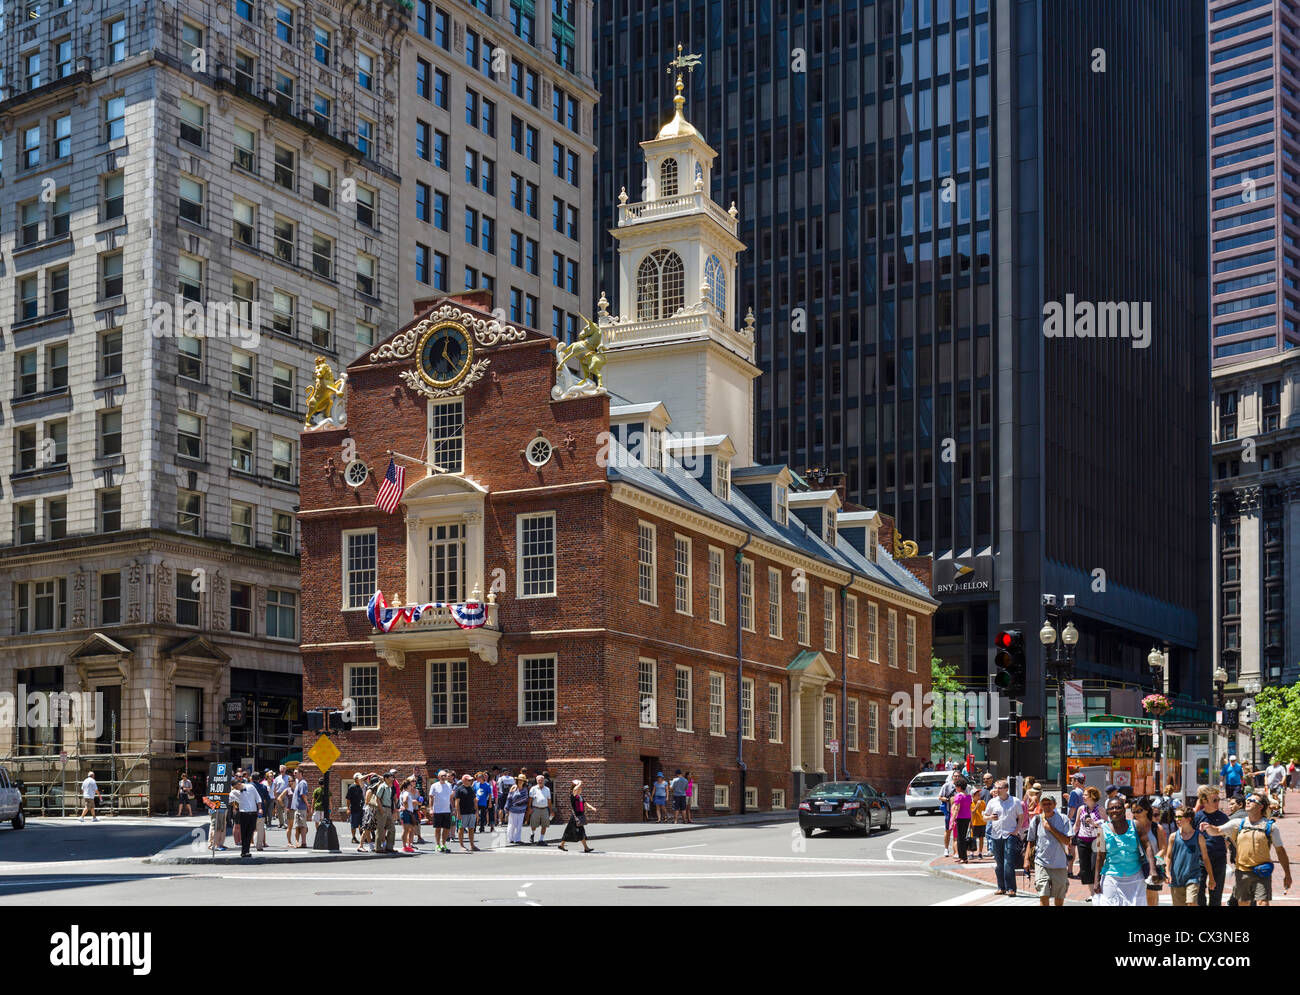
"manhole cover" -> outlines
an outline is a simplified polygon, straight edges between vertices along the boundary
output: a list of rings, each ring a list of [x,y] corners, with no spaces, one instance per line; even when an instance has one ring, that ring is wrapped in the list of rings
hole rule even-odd
[[[370,895],[374,892],[367,890],[353,891],[347,890],[340,890],[336,891],[318,891],[313,894],[320,896],[338,897]]]
[[[482,904],[497,905],[511,905],[534,906],[540,906],[540,902],[534,900],[515,898],[504,898],[502,899],[486,899],[482,900]]]
[[[642,885],[632,885],[628,886],[617,886],[621,890],[666,890],[668,886]]]

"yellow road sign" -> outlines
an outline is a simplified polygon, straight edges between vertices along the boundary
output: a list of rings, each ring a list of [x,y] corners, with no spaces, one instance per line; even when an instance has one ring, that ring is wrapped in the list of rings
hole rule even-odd
[[[338,760],[340,753],[338,749],[326,735],[321,735],[315,743],[307,753],[308,758],[312,760],[323,774]]]

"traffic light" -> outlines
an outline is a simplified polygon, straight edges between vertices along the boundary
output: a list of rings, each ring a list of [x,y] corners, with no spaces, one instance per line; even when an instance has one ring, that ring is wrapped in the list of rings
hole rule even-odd
[[[1003,630],[998,634],[995,645],[995,663],[997,670],[994,679],[995,686],[1011,698],[1019,698],[1024,696],[1026,688],[1026,665],[1024,637],[1022,631],[1018,629]]]
[[[324,710],[320,709],[311,709],[304,713],[305,722],[307,731],[320,732],[324,730]]]
[[[345,710],[330,710],[329,715],[329,725],[332,732],[346,733],[351,731],[353,723],[349,717],[349,712]]]

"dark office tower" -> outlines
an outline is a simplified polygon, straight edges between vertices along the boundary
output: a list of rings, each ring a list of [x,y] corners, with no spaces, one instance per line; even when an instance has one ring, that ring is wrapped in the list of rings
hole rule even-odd
[[[736,200],[741,220],[737,310],[758,315],[755,461],[844,473],[848,499],[893,515],[901,534],[935,556],[936,650],[966,674],[985,674],[992,637],[1003,622],[1018,621],[1036,636],[1043,592],[1077,595],[1077,672],[1084,677],[1152,685],[1145,659],[1153,644],[1170,646],[1172,691],[1201,695],[1208,690],[1209,536],[1205,4],[1174,0],[886,0],[846,3],[782,0],[693,3],[609,0],[596,6],[598,230],[614,228],[620,186],[636,201],[642,180],[638,141],[669,118],[673,78],[663,70],[679,44],[703,58],[688,82],[692,122],[720,153],[708,192],[719,204]],[[615,243],[602,241],[595,288],[617,296]],[[1044,689],[1041,646],[1030,638],[1029,704],[1038,708]],[[1051,324],[1049,303],[1071,312]]]

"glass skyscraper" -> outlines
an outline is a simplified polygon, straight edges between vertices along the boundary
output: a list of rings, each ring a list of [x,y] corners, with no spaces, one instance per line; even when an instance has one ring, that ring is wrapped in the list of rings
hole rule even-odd
[[[1205,16],[1180,0],[872,0],[852,2],[608,0],[597,4],[597,231],[613,228],[620,185],[636,200],[641,178],[638,141],[668,118],[673,78],[663,70],[678,44],[703,58],[687,83],[692,122],[720,152],[709,193],[720,203],[737,202],[742,240],[737,308],[757,315],[756,461],[842,474],[847,499],[896,517],[899,533],[936,557],[935,650],[972,677],[985,673],[996,629],[1019,621],[1031,646],[1030,708],[1045,691],[1036,638],[1043,592],[1076,594],[1080,676],[1150,685],[1145,658],[1153,643],[1170,645],[1173,690],[1203,695],[1208,684],[1209,571]],[[617,297],[615,242],[601,239],[595,289]]]

